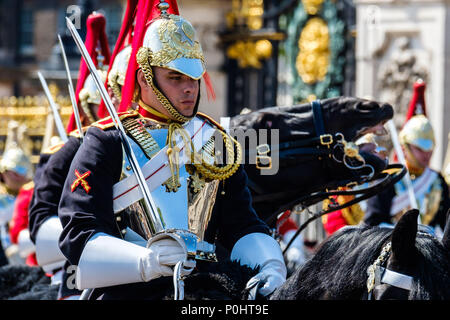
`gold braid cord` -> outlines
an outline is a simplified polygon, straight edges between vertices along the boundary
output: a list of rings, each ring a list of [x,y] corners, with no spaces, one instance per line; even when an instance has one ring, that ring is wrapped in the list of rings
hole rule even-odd
[[[220,131],[227,151],[227,159],[231,158],[232,162],[222,167],[215,165],[208,164],[204,159],[202,153],[196,153],[191,138],[184,128],[178,123],[172,122],[169,126],[167,143],[169,147],[167,151],[172,176],[164,184],[168,192],[172,191],[176,192],[181,185],[179,181],[179,148],[176,146],[175,131],[179,133],[183,140],[186,147],[186,152],[188,152],[191,160],[191,164],[186,166],[186,170],[193,176],[197,176],[197,173],[201,175],[201,179],[206,181],[219,180],[224,180],[232,176],[238,169],[242,159],[242,149],[239,143],[233,138],[229,136],[224,132]]]
[[[225,143],[227,154],[227,159],[232,159],[232,161],[226,165],[222,167],[214,165],[211,165],[204,161],[203,157],[197,153],[197,157],[194,162],[194,166],[199,173],[207,180],[224,180],[228,178],[234,174],[237,170],[241,162],[242,158],[242,149],[238,141],[233,138],[222,131],[219,131],[221,134]],[[235,146],[236,148],[236,157],[235,154]]]
[[[192,119],[194,117],[187,117],[179,113],[172,105],[169,101],[160,90],[157,89],[154,83],[153,78],[154,78],[152,69],[149,61],[153,58],[152,52],[149,48],[141,47],[138,52],[136,56],[137,62],[140,66],[144,74],[147,84],[151,86],[156,96],[159,101],[166,109],[175,120],[181,123],[184,123]]]
[[[167,140],[168,147],[167,152],[171,173],[171,177],[164,183],[167,192],[176,192],[181,185],[179,178],[179,155],[180,149],[176,145],[176,141],[174,133],[178,129],[185,144],[186,150],[189,142],[190,142],[192,150],[192,141],[186,139],[185,131],[180,124],[173,122],[169,124]]]

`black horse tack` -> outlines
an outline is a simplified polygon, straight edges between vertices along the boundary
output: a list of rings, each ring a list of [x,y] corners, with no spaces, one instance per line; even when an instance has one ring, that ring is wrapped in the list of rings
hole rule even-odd
[[[360,184],[374,178],[386,168],[386,163],[373,154],[355,151],[352,141],[358,138],[368,130],[392,118],[393,114],[392,106],[363,99],[348,97],[339,97],[288,107],[272,107],[233,117],[230,124],[232,130],[247,130],[276,129],[279,133],[279,141],[271,145],[271,152],[279,156],[279,171],[274,175],[262,175],[264,168],[251,164],[249,157],[256,153],[245,145],[246,157],[244,165],[249,179],[249,187],[252,193],[253,205],[258,214],[270,225],[274,224],[276,215],[295,205],[304,203],[308,205],[319,202],[328,196],[322,192],[351,184]]]
[[[380,299],[437,300],[450,300],[450,249],[449,245],[450,229],[450,220],[447,221],[443,239],[440,241],[431,234],[421,231],[422,227],[417,222],[418,210],[410,210],[403,215],[394,228],[368,227],[346,227],[341,229],[323,243],[313,258],[291,276],[270,298],[274,300],[343,300]],[[372,271],[376,266],[380,266],[389,271],[383,271],[371,278]]]
[[[406,174],[406,169],[401,165],[388,165],[368,154],[359,153],[357,147],[350,141],[356,139],[366,130],[390,119],[393,114],[392,107],[386,104],[382,105],[375,102],[356,98],[340,97],[320,101],[316,100],[308,104],[282,108],[278,107],[267,108],[250,114],[237,116],[231,120],[232,127],[247,129],[271,128],[280,130],[280,142],[272,145],[271,149],[279,156],[280,172],[274,177],[264,176],[247,161],[245,167],[249,177],[249,187],[252,192],[253,204],[257,212],[269,225],[273,226],[278,215],[296,205],[300,205],[305,208],[335,195],[361,195],[353,200],[343,205],[333,206],[312,216],[298,229],[296,236],[311,222],[324,214],[344,208],[369,198],[388,186],[397,182]],[[355,190],[337,190],[338,187],[359,185],[376,180],[376,184]],[[295,239],[295,236],[284,250],[286,251]],[[276,190],[269,190],[269,186],[276,185]],[[248,154],[253,155],[252,150],[247,150]],[[292,177],[298,178],[292,182]],[[315,172],[316,176],[311,175]]]

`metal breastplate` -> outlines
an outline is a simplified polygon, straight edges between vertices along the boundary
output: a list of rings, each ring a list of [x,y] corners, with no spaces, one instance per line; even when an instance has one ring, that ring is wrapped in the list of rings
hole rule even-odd
[[[196,249],[197,259],[215,260],[215,255],[213,255],[214,247],[209,244],[204,242],[204,235],[210,219],[218,188],[219,181],[215,180],[211,182],[196,184],[195,177],[191,176],[184,165],[179,166],[179,180],[181,185],[176,192],[167,192],[166,187],[162,184],[151,190],[151,195],[166,230],[184,230],[194,234],[197,238]],[[137,130],[127,136],[141,168],[157,153],[166,146],[168,128],[157,128],[149,126],[145,128],[145,132]],[[141,219],[144,208],[140,200],[139,200],[126,209],[130,214],[130,218],[136,222],[131,226],[133,230],[145,237],[142,230],[144,228],[142,219]],[[122,171],[122,179],[131,176],[133,173],[127,158],[124,153],[124,159]],[[184,239],[189,243],[194,239]],[[202,152],[206,152],[206,148],[202,148]]]
[[[439,179],[436,175],[436,177],[422,193],[416,194],[416,198],[422,224],[427,225],[432,221],[439,209],[439,206],[442,199],[442,195],[443,189]],[[406,185],[401,181],[395,185],[396,194],[406,194],[407,192]],[[399,220],[403,213],[407,211],[411,207],[407,206],[403,208],[403,210],[395,214],[394,221],[396,222]],[[413,183],[415,183],[415,179],[413,179]]]

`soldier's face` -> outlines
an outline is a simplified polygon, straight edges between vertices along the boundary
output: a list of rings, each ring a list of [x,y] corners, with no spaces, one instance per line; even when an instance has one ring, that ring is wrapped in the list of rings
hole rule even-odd
[[[98,118],[97,114],[98,114],[99,105],[98,104],[90,103],[89,104],[89,108],[95,120],[99,120],[96,118]]]
[[[417,162],[422,168],[428,167],[430,162],[433,151],[425,151],[413,145],[409,145],[409,148],[411,152],[411,154]],[[407,156],[407,154],[404,155]]]
[[[18,191],[23,185],[29,181],[29,179],[22,175],[10,170],[6,170],[6,171],[2,173],[2,180],[5,185],[10,189],[16,191]]]
[[[154,70],[156,81],[160,89],[178,111],[183,115],[189,117],[193,115],[199,92],[199,81],[191,78],[179,72],[160,67],[155,67]]]
[[[176,109],[183,115],[188,117],[192,116],[194,111],[199,94],[199,81],[180,73],[172,70],[160,67],[153,67],[155,81],[159,89],[167,98]],[[170,115],[163,105],[158,100],[153,90],[146,82],[142,70],[138,70],[138,80],[141,90],[141,97],[143,101],[158,111],[170,117]]]

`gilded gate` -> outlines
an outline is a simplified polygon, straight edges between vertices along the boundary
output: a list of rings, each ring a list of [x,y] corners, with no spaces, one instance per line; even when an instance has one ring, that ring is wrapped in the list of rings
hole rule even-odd
[[[10,96],[0,97],[0,159],[3,154],[8,133],[8,125],[9,121],[13,120],[17,121],[20,125],[25,125],[26,129],[26,139],[22,143],[21,147],[26,149],[31,155],[31,160],[34,165],[39,161],[39,155],[42,149],[48,144],[48,140],[51,136],[56,134],[52,113],[47,100],[43,94],[38,96],[30,96],[20,97]],[[61,118],[65,127],[72,112],[72,108],[69,97],[60,95],[56,85],[49,83],[50,91],[53,96],[55,101],[59,108]]]

